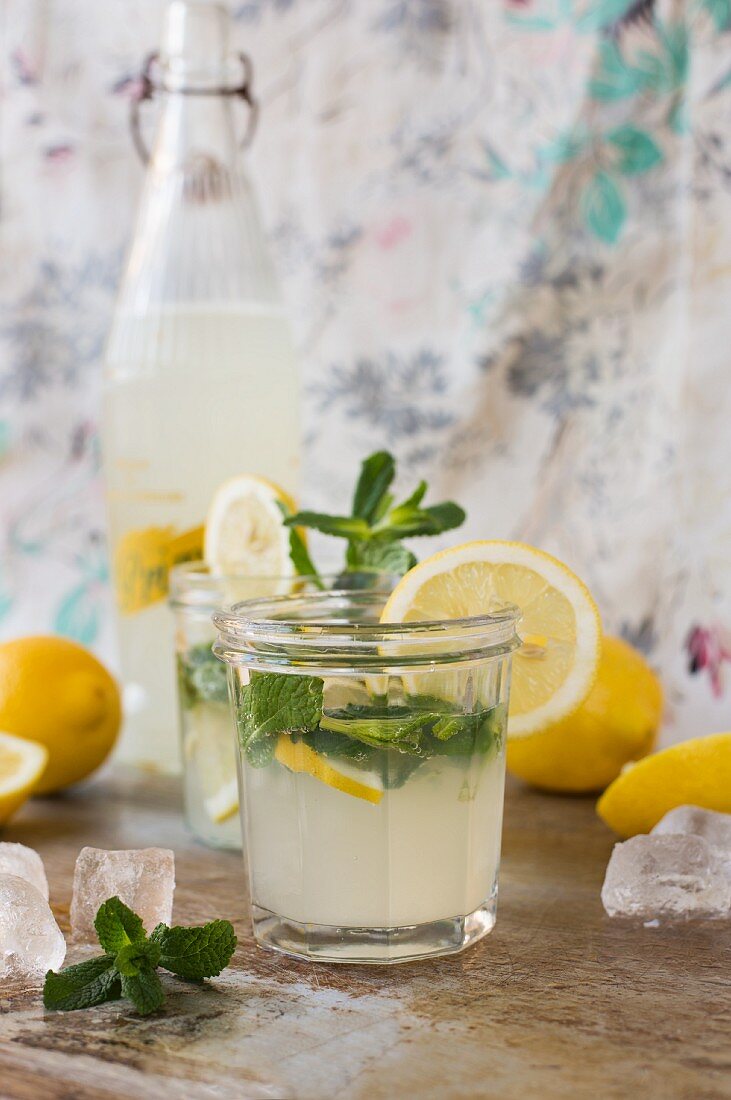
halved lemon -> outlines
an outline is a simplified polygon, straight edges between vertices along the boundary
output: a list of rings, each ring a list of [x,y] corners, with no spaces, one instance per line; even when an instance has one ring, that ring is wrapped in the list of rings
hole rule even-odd
[[[278,739],[275,751],[275,758],[292,772],[305,773],[325,784],[339,791],[375,804],[379,803],[383,796],[383,785],[375,776],[351,768],[340,762],[336,768],[324,758],[302,742],[293,742],[289,736],[282,734]]]
[[[601,629],[599,612],[585,584],[561,561],[531,546],[516,542],[488,540],[467,543],[435,554],[410,570],[400,581],[386,603],[381,616],[381,622],[412,622],[469,617],[484,614],[503,604],[516,604],[521,611],[520,634],[525,645],[514,653],[508,728],[509,737],[528,736],[564,718],[578,707],[589,692],[596,677],[600,653]]]
[[[255,475],[240,475],[221,484],[213,496],[206,520],[204,540],[204,557],[209,566],[227,575],[266,577],[291,577],[295,571],[289,553],[289,529],[284,526],[281,505],[291,512],[296,510],[295,502],[284,490],[273,482]]]
[[[0,732],[0,824],[7,822],[33,792],[46,766],[48,759],[48,750],[39,743]]]
[[[731,732],[725,732],[689,740],[670,746],[628,766],[607,788],[596,804],[597,813],[607,825],[623,838],[650,831],[668,811],[680,805],[689,804],[723,813],[731,813]]]

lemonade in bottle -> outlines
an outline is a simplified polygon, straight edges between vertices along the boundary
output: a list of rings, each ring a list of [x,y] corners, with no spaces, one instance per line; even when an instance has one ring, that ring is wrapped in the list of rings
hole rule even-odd
[[[166,600],[170,566],[202,555],[203,518],[219,483],[245,469],[268,475],[290,491],[297,489],[299,457],[299,409],[298,380],[290,333],[249,181],[240,158],[241,99],[252,109],[248,60],[231,52],[228,41],[229,16],[224,6],[195,0],[173,0],[167,8],[162,52],[148,63],[143,85],[146,96],[160,102],[160,112],[134,238],[116,307],[106,355],[103,407],[103,442],[113,577],[116,594],[127,722],[119,756],[133,763],[176,772],[180,763],[176,723],[172,623]]]

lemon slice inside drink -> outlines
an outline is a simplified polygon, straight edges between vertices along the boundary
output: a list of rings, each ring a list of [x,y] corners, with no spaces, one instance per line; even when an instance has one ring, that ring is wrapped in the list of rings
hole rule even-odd
[[[230,715],[226,704],[216,703],[201,703],[192,708],[187,715],[184,753],[187,759],[186,767],[195,769],[202,794],[203,806],[210,820],[218,825],[226,821],[237,813],[239,806],[239,797],[236,770],[236,753]]]
[[[294,568],[289,551],[289,529],[284,526],[282,506],[290,513],[296,510],[295,502],[280,486],[263,478],[247,474],[232,478],[220,485],[213,496],[206,520],[204,542],[204,557],[209,566],[226,575],[287,578],[293,575]]]
[[[383,784],[375,776],[350,768],[341,762],[335,766],[302,742],[294,742],[286,734],[282,734],[278,739],[274,754],[277,761],[293,772],[307,774],[327,785],[346,794],[377,805],[383,797]]]
[[[584,700],[596,677],[600,651],[601,629],[599,612],[587,588],[570,569],[554,557],[526,544],[496,540],[470,542],[435,554],[410,570],[400,581],[386,603],[381,616],[381,622],[411,622],[459,619],[487,614],[501,605],[516,604],[521,613],[519,632],[524,644],[513,656],[508,732],[509,737],[528,736],[571,714]]]

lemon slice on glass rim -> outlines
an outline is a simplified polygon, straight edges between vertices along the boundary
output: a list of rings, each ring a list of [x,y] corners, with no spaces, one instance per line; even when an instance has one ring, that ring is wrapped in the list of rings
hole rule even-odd
[[[383,610],[380,621],[396,623],[458,619],[486,614],[492,607],[514,603],[521,611],[519,631],[524,646],[513,653],[508,737],[521,737],[537,732],[572,713],[586,697],[596,677],[600,653],[601,627],[599,612],[586,586],[567,566],[549,554],[522,543],[498,540],[474,541],[436,553],[410,570],[395,587]]]
[[[283,523],[282,505],[288,513],[296,511],[295,501],[280,486],[256,475],[245,474],[229,479],[220,485],[213,496],[206,519],[204,541],[204,557],[210,567],[225,575],[288,578],[295,573],[289,550],[289,530]]]

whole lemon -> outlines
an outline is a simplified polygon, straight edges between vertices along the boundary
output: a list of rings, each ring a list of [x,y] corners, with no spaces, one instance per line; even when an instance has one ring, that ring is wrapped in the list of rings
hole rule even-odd
[[[643,757],[653,748],[661,719],[663,699],[660,682],[641,654],[626,642],[616,637],[604,636],[597,677],[591,691],[577,710],[561,721],[531,736],[508,742],[507,765],[510,772],[537,788],[551,792],[584,793],[602,790],[617,777],[625,764]]]
[[[47,765],[33,793],[44,794],[62,789],[83,779],[101,765],[114,745],[121,723],[120,695],[116,682],[100,662],[82,646],[62,638],[50,636],[23,637],[0,645],[0,730],[40,743],[47,748],[49,756]]]

